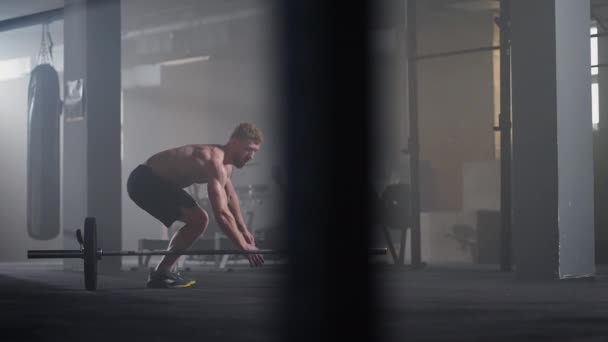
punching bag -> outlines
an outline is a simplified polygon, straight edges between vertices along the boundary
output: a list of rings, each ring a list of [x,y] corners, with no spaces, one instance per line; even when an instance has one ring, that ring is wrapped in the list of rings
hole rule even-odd
[[[27,180],[27,225],[29,237],[39,240],[47,240],[57,237],[60,231],[60,125],[61,104],[58,73],[51,63],[52,59],[50,36],[47,26],[43,28],[43,48],[38,61],[42,61],[31,72],[28,90],[28,109]],[[48,62],[43,61],[46,55],[51,57]]]

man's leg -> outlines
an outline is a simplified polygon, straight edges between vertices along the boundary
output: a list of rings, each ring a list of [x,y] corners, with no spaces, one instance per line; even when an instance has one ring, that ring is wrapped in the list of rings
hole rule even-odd
[[[163,231],[166,235],[163,239],[169,240],[178,232],[180,228],[181,228],[186,224],[180,221],[177,221],[168,228],[163,230]],[[178,272],[179,266],[180,268],[186,256],[181,255],[177,258],[170,270],[170,272],[174,273]]]
[[[182,215],[180,219],[186,224],[177,231],[172,238],[169,244],[168,251],[176,252],[188,249],[200,235],[202,235],[208,226],[209,218],[208,214],[201,207],[197,206],[192,208],[181,208]],[[170,271],[179,257],[178,255],[165,255],[157,266],[155,271],[166,272]]]

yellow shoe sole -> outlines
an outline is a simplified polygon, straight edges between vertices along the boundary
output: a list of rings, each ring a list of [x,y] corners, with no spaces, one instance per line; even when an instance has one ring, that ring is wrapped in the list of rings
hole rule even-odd
[[[180,288],[186,288],[191,287],[196,284],[196,281],[194,280],[192,280],[190,281],[184,285],[175,286],[173,287]]]

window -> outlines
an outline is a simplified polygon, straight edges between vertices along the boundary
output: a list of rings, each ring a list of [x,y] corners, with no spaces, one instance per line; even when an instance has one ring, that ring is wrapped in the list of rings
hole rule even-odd
[[[1,60],[0,61],[0,81],[4,81],[19,78],[24,76],[30,73],[31,69],[31,57],[27,56],[23,57]]]
[[[591,67],[592,82],[591,86],[592,104],[592,123],[595,130],[599,122],[599,89],[598,76],[597,76],[599,72],[598,67]],[[598,37],[591,37],[591,66],[598,64]],[[598,32],[597,27],[592,27],[590,33],[593,34],[597,34]]]

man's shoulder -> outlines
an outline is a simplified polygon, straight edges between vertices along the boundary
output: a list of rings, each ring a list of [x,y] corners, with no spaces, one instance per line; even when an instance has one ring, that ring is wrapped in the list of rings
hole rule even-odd
[[[226,167],[223,162],[223,158],[220,156],[215,155],[211,155],[208,159],[205,160],[205,164],[210,172],[211,175],[214,175],[218,177],[223,179],[227,177],[229,171]]]

